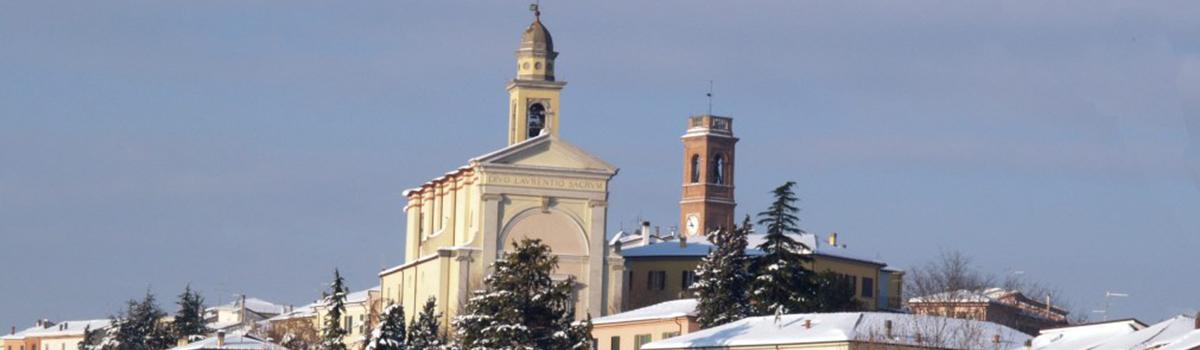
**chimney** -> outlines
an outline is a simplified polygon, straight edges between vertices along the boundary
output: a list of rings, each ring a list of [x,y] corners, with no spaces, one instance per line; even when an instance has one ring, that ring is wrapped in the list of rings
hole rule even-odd
[[[1194,328],[1196,329],[1200,329],[1200,312],[1197,312],[1197,314],[1194,320]]]
[[[246,302],[246,298],[245,294],[241,294],[240,299],[240,308],[239,313],[240,321],[243,325],[247,323]]]
[[[997,335],[994,335],[992,340],[994,344],[1000,344],[1001,342],[1001,337],[999,334],[995,334]]]
[[[832,247],[837,247],[838,245],[837,240],[838,242],[838,235],[835,231],[828,236],[828,245]]]
[[[805,319],[804,326],[805,329],[811,329],[812,324],[811,319]]]
[[[10,335],[15,335],[15,326],[11,326],[10,333]]]
[[[642,221],[641,235],[643,239],[643,244],[648,244],[651,236],[650,229],[650,222],[648,221]]]
[[[893,337],[893,324],[892,320],[885,320],[884,323],[884,327],[885,335],[887,339],[892,339]]]
[[[622,248],[622,241],[618,239],[613,245],[613,249],[614,253],[620,253]]]
[[[216,346],[219,348],[223,348],[225,344],[225,335],[226,335],[224,330],[219,330],[217,333],[217,341]]]
[[[688,238],[685,236],[680,236],[679,239],[679,244],[680,248],[687,248],[688,242],[687,243]]]

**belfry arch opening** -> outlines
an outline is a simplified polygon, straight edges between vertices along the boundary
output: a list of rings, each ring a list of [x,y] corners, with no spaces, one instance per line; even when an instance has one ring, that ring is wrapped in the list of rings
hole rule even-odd
[[[528,131],[527,138],[537,137],[546,126],[546,110],[542,103],[532,103],[529,108],[527,120],[527,129]]]
[[[719,153],[714,156],[711,166],[712,166],[710,176],[710,183],[719,184],[725,184],[726,171],[725,164],[725,160],[722,154]]]

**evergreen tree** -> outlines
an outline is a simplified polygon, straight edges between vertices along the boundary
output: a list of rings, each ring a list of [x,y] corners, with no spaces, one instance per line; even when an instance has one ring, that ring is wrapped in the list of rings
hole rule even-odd
[[[557,282],[551,279],[550,273],[557,267],[557,258],[551,255],[550,248],[539,240],[526,240],[514,244],[512,252],[508,252],[492,265],[493,272],[484,279],[485,290],[477,291],[467,305],[464,313],[454,321],[462,347],[466,349],[494,349],[517,350],[550,349],[591,349],[591,321],[575,323],[574,306],[570,297],[573,290],[574,279]]]
[[[207,330],[203,317],[203,305],[204,301],[203,297],[190,289],[190,285],[186,285],[184,293],[180,294],[177,303],[180,309],[176,313],[173,323],[173,328],[176,339],[185,339],[189,341],[195,341],[201,339]]]
[[[859,311],[863,310],[863,306],[855,298],[855,291],[852,284],[848,279],[854,277],[847,277],[827,270],[816,275],[814,282],[817,291],[813,304],[813,311],[818,312],[840,312]]]
[[[431,296],[426,302],[409,330],[408,339],[408,350],[435,350],[442,349],[446,344],[445,339],[441,336],[439,319],[442,315],[436,311],[436,298]]]
[[[102,341],[103,335],[101,330],[92,330],[88,324],[83,331],[83,339],[77,344],[77,350],[97,350]]]
[[[120,317],[114,317],[113,323],[106,335],[106,339],[102,342],[102,350],[161,350],[174,346],[170,329],[159,321],[166,315],[157,305],[153,294],[147,292],[142,301],[129,300],[127,304],[127,309]]]
[[[326,296],[324,301],[327,312],[322,333],[322,341],[318,348],[321,350],[347,350],[343,340],[348,331],[343,328],[342,319],[345,312],[345,299],[347,294],[347,290],[344,284],[344,280],[339,271],[335,269],[335,278],[331,285],[331,292]]]
[[[814,293],[812,274],[803,264],[812,260],[804,251],[810,248],[792,239],[788,234],[800,234],[805,232],[797,227],[799,219],[795,214],[800,210],[792,204],[798,199],[791,188],[796,184],[790,181],[772,191],[775,200],[767,210],[758,214],[759,218],[758,223],[766,227],[765,241],[757,247],[764,254],[756,258],[750,266],[754,276],[751,286],[750,299],[757,315],[777,315],[811,311]]]
[[[723,228],[708,234],[707,238],[713,246],[695,270],[696,280],[689,289],[698,300],[697,319],[701,328],[708,328],[739,320],[750,314],[747,290],[750,279],[747,269],[749,261],[745,254],[747,246],[747,236],[752,228],[748,215],[741,227],[730,230]]]
[[[402,305],[390,305],[384,311],[378,326],[371,333],[368,341],[365,350],[408,350],[406,339],[405,319],[404,310]]]

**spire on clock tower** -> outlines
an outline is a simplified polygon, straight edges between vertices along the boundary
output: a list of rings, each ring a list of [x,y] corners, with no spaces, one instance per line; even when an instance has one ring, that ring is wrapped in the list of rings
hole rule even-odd
[[[733,135],[731,118],[704,114],[706,115],[688,117],[688,130],[682,137],[684,147],[684,167],[682,197],[680,204],[681,213],[680,226],[687,235],[705,234],[719,228],[732,228],[734,224],[734,210],[736,206],[734,195],[735,144],[739,140]]]
[[[517,69],[516,78],[509,82],[507,87],[510,97],[509,130],[508,145],[514,144],[538,136],[544,131],[557,136],[559,129],[559,103],[560,91],[567,83],[556,81],[554,71],[557,54],[554,50],[552,37],[540,19],[540,6],[534,3],[530,8],[535,14],[534,20],[523,32],[518,50],[516,51]]]

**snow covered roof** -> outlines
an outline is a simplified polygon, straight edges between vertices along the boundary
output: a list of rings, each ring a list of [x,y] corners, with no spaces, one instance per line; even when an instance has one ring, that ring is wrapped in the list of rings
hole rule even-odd
[[[909,303],[938,302],[958,302],[962,303],[969,302],[993,302],[1004,296],[1014,292],[1000,288],[989,288],[982,291],[962,290],[951,291],[922,296],[914,297],[909,299]]]
[[[34,326],[15,333],[2,336],[0,336],[0,340],[15,340],[24,339],[27,333],[35,330],[42,329],[42,327]]]
[[[366,302],[369,298],[369,293],[373,291],[377,292],[381,290],[381,286],[376,286],[368,289],[350,293],[346,295],[345,303],[359,303]]]
[[[642,246],[623,249],[620,253],[623,257],[701,257],[706,256],[713,245],[705,239],[697,239],[687,243],[685,248],[677,241],[672,241],[646,244]],[[863,262],[884,266],[888,265],[879,259],[871,258],[842,246],[831,246],[820,244],[812,234],[789,234],[793,239],[811,248],[815,247],[813,255],[830,257]],[[748,245],[746,251],[746,255],[753,256],[763,255],[756,247],[764,242],[766,234],[752,234],[747,237]]]
[[[1177,316],[1134,332],[1120,335],[1110,338],[1098,346],[1093,347],[1088,350],[1136,350],[1147,349],[1169,344],[1195,330],[1195,320],[1185,316]]]
[[[1139,321],[1130,319],[1057,328],[1042,330],[1038,336],[1034,338],[1031,344],[1033,350],[1060,350],[1089,349],[1101,344],[1114,337],[1132,333],[1147,327]]]
[[[288,350],[284,347],[270,342],[265,341],[249,335],[241,334],[231,334],[225,336],[224,342],[223,346],[217,346],[218,340],[218,336],[213,336],[181,346],[169,349],[170,350],[214,350],[218,349],[227,350]]]
[[[296,308],[289,312],[275,316],[271,318],[267,319],[267,321],[279,321],[298,318],[312,317],[317,315],[315,308],[319,305],[319,302],[315,302]]]
[[[695,299],[681,299],[656,304],[625,312],[593,319],[592,323],[596,325],[623,322],[665,319],[696,315],[696,307],[699,302]]]
[[[96,320],[81,320],[60,322],[45,328],[35,327],[23,332],[24,336],[29,337],[41,337],[70,336],[83,335],[84,329],[97,330],[106,328],[111,324],[111,320],[107,319],[98,319]]]
[[[287,307],[283,305],[278,305],[271,302],[256,298],[250,297],[245,298],[246,308],[251,311],[261,314],[268,315],[276,315],[281,314],[287,311]],[[233,310],[240,309],[241,299],[222,305],[208,308],[207,310]]]
[[[1196,320],[1186,316],[1177,316],[1147,327],[1137,320],[1126,320],[1043,330],[1032,342],[1031,350],[1075,350],[1079,349],[1094,350],[1189,350],[1200,346],[1200,330],[1196,326]]]
[[[951,349],[982,349],[995,347],[994,337],[998,336],[1002,348],[1019,348],[1028,340],[1028,336],[1014,329],[994,323],[934,316],[875,312],[795,314],[781,316],[777,322],[774,316],[754,317],[676,337],[645,344],[642,349],[658,349],[724,348],[738,346],[762,346],[854,341],[866,341],[878,343],[926,346]],[[889,321],[892,326],[891,337],[887,336],[886,328]]]
[[[1200,347],[1200,330],[1193,330],[1169,343],[1169,344],[1156,350],[1191,350]]]

